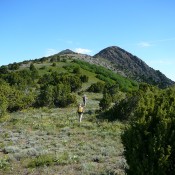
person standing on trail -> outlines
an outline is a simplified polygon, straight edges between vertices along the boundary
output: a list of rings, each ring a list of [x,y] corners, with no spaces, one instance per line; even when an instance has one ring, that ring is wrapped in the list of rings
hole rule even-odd
[[[79,122],[81,123],[83,115],[84,110],[82,105],[80,104],[79,103],[77,111],[79,118]]]
[[[81,98],[83,98],[83,103],[85,107],[86,105],[87,99],[88,99],[86,95],[84,94],[85,95]]]

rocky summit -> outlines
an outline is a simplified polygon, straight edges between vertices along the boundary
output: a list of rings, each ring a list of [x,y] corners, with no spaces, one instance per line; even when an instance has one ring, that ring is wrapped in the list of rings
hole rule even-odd
[[[174,84],[174,82],[168,78],[158,70],[155,70],[147,65],[146,63],[136,56],[135,56],[128,52],[123,49],[116,46],[110,46],[112,47],[108,47],[102,50],[94,56],[94,59],[105,59],[109,61],[117,72],[121,72],[126,76],[129,78],[131,78],[139,82],[145,82],[150,84],[159,86],[161,88],[165,88]]]

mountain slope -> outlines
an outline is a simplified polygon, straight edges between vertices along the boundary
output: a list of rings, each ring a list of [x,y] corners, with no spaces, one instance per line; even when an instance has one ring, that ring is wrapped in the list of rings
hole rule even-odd
[[[113,47],[108,47],[102,50],[93,57],[96,58],[102,58],[107,60],[111,62],[117,71],[121,71],[122,72],[128,77],[140,82],[146,82],[150,84],[157,85],[162,88],[164,88],[173,85],[174,83],[173,81],[169,79],[163,74],[159,71],[157,71],[147,65],[147,64],[137,57],[126,51],[116,46],[111,46]]]

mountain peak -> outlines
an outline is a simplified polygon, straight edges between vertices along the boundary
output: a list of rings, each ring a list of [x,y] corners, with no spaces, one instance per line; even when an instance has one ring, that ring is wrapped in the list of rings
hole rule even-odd
[[[99,57],[99,55],[100,55],[103,54],[101,55],[107,54],[111,54],[115,56],[117,55],[115,54],[122,54],[133,55],[123,49],[117,46],[110,46],[100,51],[99,53],[94,56],[95,57]]]
[[[78,53],[71,51],[73,50],[67,49],[64,50],[58,53],[59,55],[68,54],[76,54]]]
[[[143,61],[139,58],[135,56],[121,48],[116,46],[110,46],[100,51],[98,54],[94,55],[95,58],[102,58],[107,60],[111,62],[117,70],[124,72],[124,74],[128,77],[140,82],[146,82],[150,84],[157,85],[162,88],[164,88],[173,84],[174,84],[174,82],[166,77],[166,76],[159,71],[157,71],[150,67]]]

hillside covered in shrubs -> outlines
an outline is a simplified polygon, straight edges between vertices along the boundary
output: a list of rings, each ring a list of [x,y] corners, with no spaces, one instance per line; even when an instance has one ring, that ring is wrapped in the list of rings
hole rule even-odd
[[[113,72],[102,67],[96,65],[92,65],[86,62],[78,60],[73,60],[66,57],[60,58],[62,57],[57,56],[57,58],[51,56],[50,61],[41,59],[20,63],[16,63],[5,66],[0,66],[0,77],[1,85],[0,83],[1,93],[1,109],[0,114],[3,115],[7,111],[11,112],[20,110],[32,107],[38,108],[39,107],[66,107],[72,104],[77,104],[76,98],[74,93],[76,93],[81,90],[83,84],[88,83],[89,77],[83,73],[83,70],[93,73],[98,81],[90,86],[86,91],[97,92],[102,92],[106,85],[113,85],[117,86],[117,89],[123,91],[129,91],[136,90],[138,86],[137,82],[132,81],[114,73]]]
[[[175,173],[175,160],[174,156],[175,150],[174,136],[175,128],[175,87],[172,86],[162,89],[152,84],[140,83],[122,76],[102,66],[90,63],[80,58],[82,56],[68,51],[48,57],[11,64],[0,67],[0,124],[1,128],[0,147],[0,169],[5,174],[11,174],[21,168],[20,174],[35,172],[33,174],[47,174],[48,170],[51,174],[58,172],[69,174],[126,174],[159,174],[163,175]],[[82,102],[82,94],[88,94],[88,103],[84,115],[83,124],[80,126],[77,119],[76,112],[77,104]]]

